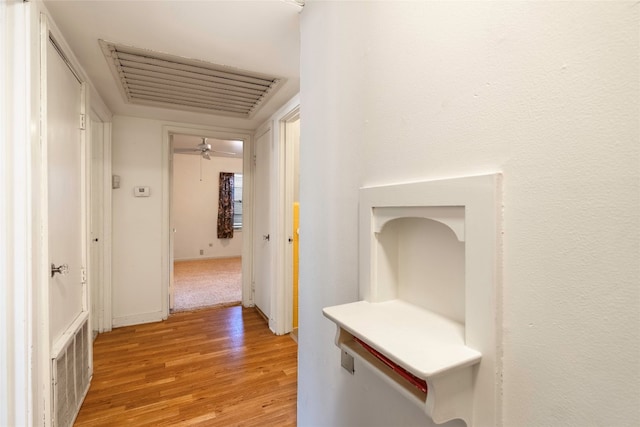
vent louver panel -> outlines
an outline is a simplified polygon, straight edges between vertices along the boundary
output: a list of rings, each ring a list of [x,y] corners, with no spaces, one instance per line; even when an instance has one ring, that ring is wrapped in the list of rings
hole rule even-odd
[[[54,423],[54,427],[68,427],[72,426],[85,396],[88,390],[90,378],[89,357],[89,339],[88,324],[86,320],[78,331],[72,336],[65,347],[56,358],[52,360]]]
[[[152,51],[127,46],[117,45],[100,40],[100,44],[114,76],[126,101],[132,104],[148,105],[248,118],[252,117],[261,105],[272,95],[283,80],[279,78],[195,60],[168,55]]]

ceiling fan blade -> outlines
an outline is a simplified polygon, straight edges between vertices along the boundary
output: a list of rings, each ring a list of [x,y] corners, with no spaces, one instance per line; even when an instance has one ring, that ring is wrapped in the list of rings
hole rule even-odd
[[[210,153],[215,153],[228,156],[237,156],[239,153],[225,151],[213,150],[211,144],[207,142],[207,138],[202,137],[202,142],[193,148],[175,148],[173,153],[188,154],[201,155],[204,159],[211,160]]]
[[[210,152],[215,153],[230,155],[236,155],[237,153],[232,152],[228,152],[215,150],[209,150]]]

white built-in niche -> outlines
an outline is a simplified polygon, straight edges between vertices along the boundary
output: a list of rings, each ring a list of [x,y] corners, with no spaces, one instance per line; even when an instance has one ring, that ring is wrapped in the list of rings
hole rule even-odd
[[[500,321],[501,317],[499,253],[500,247],[501,175],[496,174],[443,180],[364,188],[360,192],[360,211],[359,302],[324,308],[324,315],[337,324],[336,344],[343,352],[343,367],[345,356],[370,369],[410,400],[421,406],[436,424],[460,418],[469,426],[500,426]]]

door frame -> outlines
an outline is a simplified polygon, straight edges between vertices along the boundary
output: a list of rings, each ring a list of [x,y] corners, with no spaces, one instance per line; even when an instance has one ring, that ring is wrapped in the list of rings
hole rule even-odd
[[[283,295],[284,300],[282,304],[284,312],[283,314],[284,332],[287,333],[293,331],[293,243],[289,241],[289,237],[292,237],[293,222],[294,182],[293,178],[295,165],[294,162],[294,143],[291,138],[289,128],[290,124],[296,121],[300,120],[300,109],[297,105],[293,110],[280,119],[280,124],[281,131],[279,143],[283,158],[282,178],[281,187],[283,194],[281,207],[283,226],[283,232],[285,237],[282,241],[281,250],[282,271]]]
[[[251,281],[253,266],[252,248],[253,244],[252,236],[253,230],[253,171],[251,165],[251,155],[253,148],[253,135],[246,131],[228,128],[192,125],[180,125],[164,124],[162,128],[162,188],[161,239],[162,243],[161,278],[162,311],[164,320],[169,317],[173,272],[172,197],[173,163],[172,135],[178,134],[219,139],[236,140],[243,140],[243,215],[242,268],[242,305],[246,307],[253,306],[253,295],[251,291]]]
[[[287,240],[291,229],[288,221],[292,221],[290,210],[286,203],[293,198],[293,190],[292,183],[287,184],[287,158],[292,157],[287,155],[286,132],[286,124],[300,116],[300,96],[296,95],[274,114],[272,122],[278,125],[273,126],[273,138],[276,143],[274,156],[275,180],[272,184],[272,194],[276,194],[274,203],[275,209],[275,254],[274,261],[275,279],[272,285],[274,307],[272,309],[274,320],[273,329],[276,334],[281,335],[291,332],[293,328],[293,321],[292,314],[293,304],[292,300],[293,296],[291,283],[287,281],[287,254],[291,252],[291,246]],[[290,193],[286,192],[289,187]]]
[[[100,230],[102,251],[101,255],[102,267],[100,274],[100,287],[96,288],[93,283],[89,282],[90,289],[97,292],[97,309],[96,318],[97,324],[92,328],[100,333],[111,331],[113,322],[112,301],[112,251],[111,247],[112,235],[112,165],[111,160],[112,140],[111,136],[112,128],[112,115],[92,87],[90,96],[91,104],[90,120],[88,120],[88,134],[93,136],[92,122],[98,122],[101,126],[102,151],[101,153],[102,183],[99,190],[102,194],[100,198],[102,214],[102,223],[98,225]],[[91,149],[93,149],[93,141],[91,141]],[[89,245],[91,251],[93,246]]]

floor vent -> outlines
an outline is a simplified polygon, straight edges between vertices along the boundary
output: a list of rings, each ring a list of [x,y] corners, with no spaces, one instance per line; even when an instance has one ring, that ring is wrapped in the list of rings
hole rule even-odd
[[[66,346],[53,361],[52,371],[53,375],[53,393],[54,427],[68,427],[72,426],[79,411],[83,400],[88,390],[90,379],[89,347],[91,343],[88,328],[88,323],[86,320],[83,324],[71,338]]]
[[[283,79],[206,62],[164,54],[159,52],[115,44],[100,40],[101,47],[113,74],[127,103],[194,111],[246,118],[251,118],[262,104],[273,94],[283,81]]]

